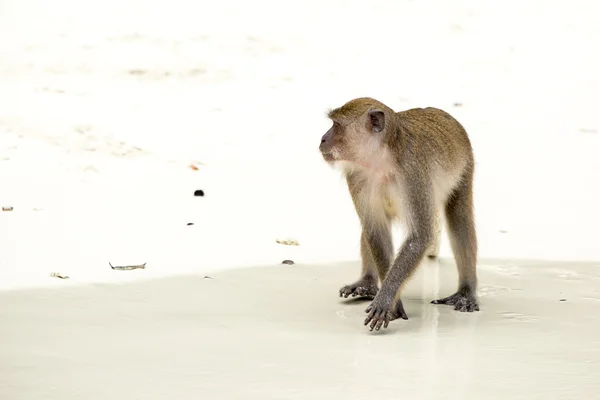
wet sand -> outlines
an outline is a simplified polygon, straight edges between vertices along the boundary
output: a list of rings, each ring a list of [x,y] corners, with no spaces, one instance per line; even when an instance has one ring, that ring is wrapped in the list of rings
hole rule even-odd
[[[195,275],[121,284],[91,284],[62,289],[46,288],[0,292],[0,361],[0,399],[226,399],[230,398],[259,399],[373,398],[384,399],[557,399],[596,398],[600,385],[600,279],[599,264],[481,260],[480,267],[480,313],[461,314],[446,306],[430,305],[429,300],[452,293],[457,278],[453,261],[444,259],[426,262],[405,289],[403,298],[409,321],[393,321],[385,332],[371,333],[362,325],[368,301],[339,299],[337,289],[357,277],[358,262],[322,265],[275,265],[214,272],[209,278]]]

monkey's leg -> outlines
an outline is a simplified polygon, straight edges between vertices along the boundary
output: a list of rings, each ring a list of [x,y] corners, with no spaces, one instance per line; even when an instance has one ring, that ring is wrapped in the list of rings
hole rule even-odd
[[[374,298],[378,290],[378,283],[377,270],[364,231],[361,235],[360,245],[362,265],[362,273],[360,278],[356,282],[342,287],[339,292],[340,297],[361,297]]]
[[[428,257],[433,259],[438,257],[439,253],[441,234],[441,223],[440,218],[439,211],[436,210],[434,216],[434,222],[433,239],[432,244],[428,250],[427,255]]]
[[[391,320],[399,318],[408,319],[399,296],[400,288],[410,277],[419,265],[433,241],[433,208],[432,197],[423,181],[414,181],[409,195],[408,204],[410,227],[410,231],[383,282],[380,290],[371,304],[366,310],[368,314],[364,322],[364,326],[370,323],[371,330],[379,330],[383,324],[385,329]]]
[[[365,297],[373,299],[378,291],[378,277],[382,280],[387,272],[386,264],[388,266],[393,254],[393,246],[391,237],[390,226],[385,227],[381,227],[380,231],[369,234],[363,229],[360,242],[362,265],[362,273],[359,280],[340,289],[340,297]],[[377,248],[376,252],[384,254],[384,257],[389,261],[383,261],[382,267],[379,268],[371,250],[372,246]],[[373,246],[369,243],[373,241]]]
[[[449,237],[457,266],[459,278],[459,285],[457,293],[445,298],[432,301],[433,304],[442,304],[453,305],[455,310],[466,312],[480,311],[476,297],[477,276],[476,276],[477,242],[474,219],[472,192],[472,170],[469,174],[450,199],[446,207],[446,213]]]

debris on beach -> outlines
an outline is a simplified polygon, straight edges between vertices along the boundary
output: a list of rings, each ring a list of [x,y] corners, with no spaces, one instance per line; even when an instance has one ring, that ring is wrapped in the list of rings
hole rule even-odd
[[[598,133],[598,130],[593,128],[581,128],[580,127],[579,132],[583,133],[592,134]]]
[[[54,272],[50,273],[51,278],[52,277],[56,277],[62,279],[69,279],[69,276],[63,274],[58,272]]]
[[[566,301],[567,300],[563,298],[561,299],[558,300],[562,302]]]
[[[285,239],[276,239],[276,242],[283,245],[292,246],[299,246],[299,242],[296,240],[291,238],[287,238]]]
[[[207,275],[208,276],[204,276],[203,279],[213,279],[213,278]]]
[[[192,164],[190,164],[190,169],[194,170],[195,171],[199,170],[199,169],[196,165]]]
[[[283,259],[282,264],[289,265],[293,265],[295,264],[293,260],[284,260]]]
[[[204,191],[202,190],[197,190],[194,192],[194,196],[199,197],[203,197],[204,195]]]
[[[455,107],[462,107],[463,104],[460,102],[454,102],[453,105]]]
[[[132,69],[128,71],[129,74],[134,75],[143,75],[147,73],[147,71],[142,69]]]
[[[188,222],[187,225],[188,226],[194,225],[194,223],[190,222]]]
[[[11,206],[3,206],[2,209],[2,211],[13,211],[13,207]]]
[[[141,269],[145,269],[145,267],[146,263],[139,265],[120,266],[114,266],[109,262],[110,267],[114,270],[128,270]]]

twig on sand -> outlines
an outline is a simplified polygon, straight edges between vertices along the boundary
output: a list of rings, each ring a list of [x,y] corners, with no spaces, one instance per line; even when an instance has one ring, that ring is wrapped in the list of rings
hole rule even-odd
[[[145,267],[146,263],[139,265],[120,266],[114,266],[109,262],[110,267],[114,270],[128,270],[141,269],[145,269]]]

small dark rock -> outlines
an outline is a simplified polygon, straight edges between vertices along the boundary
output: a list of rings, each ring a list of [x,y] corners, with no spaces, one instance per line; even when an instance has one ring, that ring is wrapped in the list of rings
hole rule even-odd
[[[294,263],[294,261],[290,260],[286,260],[282,261],[282,264],[291,265],[295,264]]]
[[[563,299],[558,300],[562,302],[566,301],[567,300],[563,298]]]
[[[212,277],[208,276],[204,276],[203,279],[212,279]]]
[[[188,222],[187,225],[188,226],[194,225],[194,223],[190,222]]]
[[[202,190],[197,190],[194,192],[194,196],[199,197],[203,197],[204,195],[204,191]]]

